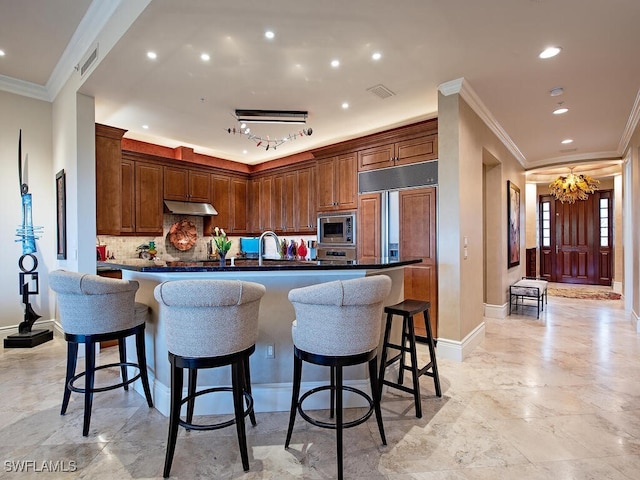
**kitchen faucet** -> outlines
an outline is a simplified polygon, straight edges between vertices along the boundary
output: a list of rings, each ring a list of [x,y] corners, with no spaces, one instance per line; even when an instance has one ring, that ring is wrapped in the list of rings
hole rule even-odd
[[[264,253],[263,240],[265,236],[270,236],[274,238],[276,245],[276,251],[278,251],[280,246],[279,240],[277,235],[272,231],[266,231],[261,234],[259,241],[259,246],[258,244],[259,253],[258,251],[259,266],[263,266],[263,255]]]

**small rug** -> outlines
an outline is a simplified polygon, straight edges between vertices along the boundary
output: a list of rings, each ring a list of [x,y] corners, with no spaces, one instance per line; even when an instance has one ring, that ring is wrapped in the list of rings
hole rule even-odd
[[[616,300],[621,299],[621,294],[613,291],[587,288],[582,287],[564,288],[548,287],[547,291],[548,295],[560,297],[585,299],[608,300]]]

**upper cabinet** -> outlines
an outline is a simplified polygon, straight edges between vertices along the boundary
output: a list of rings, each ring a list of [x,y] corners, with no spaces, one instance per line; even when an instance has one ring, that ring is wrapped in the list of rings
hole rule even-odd
[[[209,172],[182,168],[164,166],[164,199],[171,200],[191,202],[201,202],[206,203],[210,201],[211,193],[211,181]]]
[[[411,139],[369,148],[364,149],[358,152],[358,171],[364,171],[426,161],[438,159],[438,153],[437,134],[431,134]]]
[[[126,234],[163,235],[163,200],[162,196],[163,174],[162,166],[153,163],[134,160],[125,156],[121,163],[122,182],[121,199],[121,224],[119,233]]]
[[[341,210],[354,210],[357,208],[356,157],[356,153],[349,153],[319,160],[317,161],[317,197],[318,212],[323,212]]]
[[[212,193],[209,201],[219,214],[212,218],[213,227],[217,226],[225,230],[227,234],[238,233],[247,233],[247,204],[248,196],[247,179],[223,174],[211,174]]]
[[[121,140],[127,130],[96,124],[95,128],[96,168],[96,229],[98,235],[119,235],[121,226],[121,192],[122,184],[121,163],[122,159]]]

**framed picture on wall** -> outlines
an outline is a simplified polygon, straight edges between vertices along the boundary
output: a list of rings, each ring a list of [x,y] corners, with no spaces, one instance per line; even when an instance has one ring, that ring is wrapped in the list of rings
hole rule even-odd
[[[520,264],[520,190],[515,184],[510,181],[507,181],[507,188],[508,192],[507,199],[508,203],[507,207],[508,217],[508,267],[510,268]]]
[[[65,174],[64,169],[56,174],[56,202],[57,224],[57,259],[62,259],[63,260],[67,258],[66,224],[66,193]]]

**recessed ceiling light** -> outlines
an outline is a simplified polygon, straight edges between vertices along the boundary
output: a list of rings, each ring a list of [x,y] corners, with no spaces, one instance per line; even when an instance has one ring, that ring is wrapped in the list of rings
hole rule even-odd
[[[265,37],[268,39],[273,39],[275,37],[275,33],[272,31],[269,30],[265,32]]]
[[[148,51],[147,53],[147,57],[150,59],[155,60],[157,58],[157,54],[156,53],[152,51]]]
[[[566,139],[561,141],[562,144],[569,144],[573,142],[573,139]]]
[[[145,129],[149,129],[149,126],[145,124],[146,125],[142,125],[142,128]]]
[[[339,67],[340,65],[340,61],[336,59],[335,59],[331,61],[331,66],[335,68]]]
[[[560,47],[548,47],[539,54],[539,58],[544,59],[552,58],[560,53],[561,49]]]
[[[242,153],[246,155],[248,152],[247,150],[243,150]]]
[[[563,114],[567,112],[568,112],[568,108],[564,107],[560,107],[553,111],[553,114],[558,115]]]
[[[381,56],[382,56],[380,52],[374,52],[371,58],[376,61],[379,60],[380,60]]]
[[[0,50],[0,56],[5,56],[5,52],[2,50]]]
[[[209,61],[210,59],[210,55],[206,53],[202,53],[200,57],[202,61]]]
[[[341,106],[342,106],[343,109],[348,109],[349,107],[349,103],[347,102],[343,102]]]
[[[564,89],[561,87],[554,87],[556,88],[552,88],[549,92],[550,96],[552,96],[553,97],[562,95],[564,93]]]

